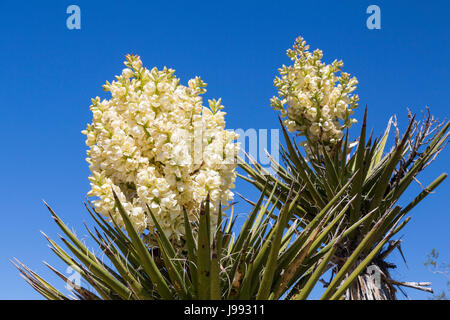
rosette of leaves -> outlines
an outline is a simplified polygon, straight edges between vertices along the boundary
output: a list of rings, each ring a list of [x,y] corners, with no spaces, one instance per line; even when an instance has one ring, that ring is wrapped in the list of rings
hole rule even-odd
[[[294,208],[292,218],[307,230],[310,221],[315,220],[320,213],[345,185],[351,184],[342,195],[330,219],[339,219],[339,223],[330,228],[336,233],[341,233],[357,222],[363,220],[352,232],[345,232],[328,267],[332,274],[331,280],[325,282],[326,289],[322,299],[338,299],[345,293],[346,299],[396,299],[396,289],[402,290],[404,286],[432,292],[427,283],[400,282],[390,278],[389,269],[397,267],[385,260],[389,254],[400,247],[401,240],[391,240],[412,218],[406,215],[426,197],[448,176],[444,172],[426,187],[421,186],[423,190],[405,205],[399,205],[399,200],[416,178],[440,153],[448,141],[450,122],[439,122],[432,117],[428,111],[423,121],[416,121],[414,116],[409,112],[409,124],[403,135],[400,135],[396,120],[391,118],[384,134],[380,138],[367,137],[367,108],[359,137],[355,143],[349,143],[349,133],[330,150],[318,146],[307,153],[300,151],[294,137],[290,137],[281,122],[286,146],[281,145],[283,165],[271,159],[271,165],[275,174],[271,174],[250,157],[251,165],[241,161],[240,166],[249,176],[239,176],[267,193],[265,186],[276,186],[277,201],[276,205],[280,207],[287,201],[290,188],[305,187]],[[390,151],[385,151],[392,125],[395,127],[394,144]],[[322,238],[320,242],[319,248],[327,246],[331,238]],[[376,283],[373,272],[377,273],[380,283]]]
[[[363,225],[365,217],[347,228],[339,227],[342,215],[347,211],[348,205],[341,208],[341,197],[350,191],[351,183],[347,182],[304,228],[299,229],[299,220],[294,218],[306,187],[294,185],[281,206],[277,194],[278,187],[265,188],[241,227],[235,227],[236,217],[220,214],[216,226],[210,223],[209,198],[202,205],[198,219],[194,224],[185,216],[185,247],[179,251],[165,235],[157,220],[149,209],[148,213],[154,220],[157,245],[149,247],[143,242],[142,235],[137,232],[116,195],[116,206],[124,221],[125,228],[118,226],[113,218],[107,219],[90,205],[86,207],[94,222],[93,229],[86,226],[89,233],[100,249],[101,255],[95,254],[93,249],[89,249],[67,226],[51,208],[47,206],[63,234],[60,238],[66,249],[46,235],[51,249],[63,262],[77,271],[84,280],[82,287],[75,284],[53,266],[46,265],[71,287],[71,295],[66,295],[16,259],[14,263],[27,282],[45,298],[54,300],[67,299],[97,300],[104,299],[290,299],[306,299],[322,274],[328,267],[343,239]],[[344,283],[339,288],[344,291],[350,283]],[[321,245],[326,238],[328,245]]]

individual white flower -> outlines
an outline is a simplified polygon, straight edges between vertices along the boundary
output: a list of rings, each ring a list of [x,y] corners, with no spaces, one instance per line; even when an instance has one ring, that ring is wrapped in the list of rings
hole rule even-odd
[[[298,37],[292,49],[287,50],[287,54],[294,63],[289,66],[284,66],[279,69],[280,77],[275,77],[274,84],[278,90],[279,97],[273,97],[270,104],[275,110],[280,111],[283,122],[289,132],[295,132],[300,135],[306,135],[311,142],[322,144],[328,148],[342,139],[344,129],[350,127],[357,120],[350,118],[353,113],[359,99],[357,95],[351,94],[356,88],[358,82],[355,77],[351,78],[349,74],[341,71],[344,62],[335,60],[332,64],[327,65],[321,61],[323,54],[319,49],[311,53],[303,38]]]
[[[191,221],[196,219],[201,203],[209,193],[211,200],[211,222],[216,221],[219,203],[225,204],[233,199],[233,194],[229,189],[234,188],[236,160],[240,145],[234,142],[239,136],[233,132],[225,130],[224,114],[220,99],[209,101],[209,108],[202,105],[202,98],[206,85],[199,77],[189,80],[188,86],[182,86],[174,75],[174,70],[165,68],[161,70],[154,68],[150,70],[143,67],[139,56],[127,54],[125,63],[126,67],[114,82],[104,84],[104,90],[111,92],[112,97],[108,100],[93,99],[90,108],[93,114],[93,120],[83,132],[87,137],[86,143],[90,148],[87,152],[92,175],[90,176],[91,188],[88,195],[96,198],[93,203],[97,210],[104,215],[111,214],[118,223],[123,224],[115,205],[113,195],[115,191],[138,231],[142,233],[152,232],[154,227],[153,222],[147,211],[147,204],[159,221],[165,232],[172,240],[179,240],[184,234],[184,219],[183,208],[185,208]]]

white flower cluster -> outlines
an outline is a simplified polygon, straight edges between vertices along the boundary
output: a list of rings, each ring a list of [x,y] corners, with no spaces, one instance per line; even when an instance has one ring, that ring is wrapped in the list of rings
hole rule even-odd
[[[322,51],[317,49],[312,53],[308,51],[309,47],[302,37],[298,37],[292,49],[287,50],[287,55],[293,60],[293,65],[283,67],[279,69],[280,77],[275,77],[274,84],[278,90],[279,98],[274,96],[271,100],[271,106],[276,110],[280,111],[284,124],[289,131],[304,135],[313,143],[320,143],[328,147],[341,139],[343,135],[343,129],[351,126],[357,120],[349,118],[353,113],[353,109],[357,107],[358,96],[350,94],[356,89],[357,80],[355,77],[351,78],[349,74],[341,71],[344,62],[335,60],[331,65],[327,65],[321,61],[323,55]]]
[[[211,220],[215,222],[219,203],[225,204],[233,198],[233,194],[229,189],[234,188],[236,161],[239,145],[233,141],[239,137],[235,132],[225,130],[224,112],[220,100],[209,100],[209,108],[203,107],[201,94],[205,92],[206,85],[199,77],[189,80],[187,87],[179,84],[179,80],[174,75],[174,70],[165,68],[161,71],[156,68],[149,70],[143,67],[139,56],[127,54],[125,64],[127,68],[111,83],[107,82],[103,89],[112,93],[112,99],[101,101],[99,97],[93,99],[90,108],[93,113],[93,120],[83,132],[87,137],[86,143],[90,148],[87,159],[92,174],[89,178],[91,185],[89,196],[98,197],[93,202],[97,210],[104,215],[111,214],[117,222],[123,223],[115,206],[112,190],[116,192],[125,209],[140,233],[145,233],[147,229],[151,235],[154,225],[147,209],[147,204],[170,239],[177,240],[184,235],[184,218],[183,208],[185,208],[191,221],[195,221],[201,204],[209,193],[211,201]]]

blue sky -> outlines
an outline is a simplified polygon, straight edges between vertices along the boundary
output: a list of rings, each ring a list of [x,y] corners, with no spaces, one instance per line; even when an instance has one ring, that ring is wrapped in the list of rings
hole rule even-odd
[[[205,99],[222,97],[227,113],[227,127],[232,128],[278,128],[276,113],[269,107],[269,98],[275,94],[272,82],[279,66],[290,62],[284,53],[301,34],[312,47],[323,49],[325,62],[343,58],[345,70],[359,79],[360,106],[368,105],[370,126],[380,135],[391,115],[398,114],[404,128],[407,107],[417,113],[428,105],[436,117],[442,119],[448,116],[448,96],[450,47],[448,14],[450,7],[449,1],[299,1],[188,1],[42,1],[25,4],[15,1],[0,1],[0,119],[2,126],[0,205],[2,220],[0,227],[0,299],[32,299],[41,298],[20,277],[8,260],[16,256],[33,269],[53,280],[57,279],[41,264],[42,260],[61,266],[48,248],[40,230],[56,238],[57,230],[42,203],[44,198],[80,236],[86,235],[81,222],[89,219],[82,204],[89,187],[84,138],[80,132],[91,119],[90,98],[97,96],[106,97],[100,86],[123,69],[124,54],[138,53],[147,67],[172,67],[184,83],[198,74],[209,84]],[[408,263],[408,270],[395,253],[390,259],[400,267],[392,272],[396,279],[412,281],[432,281],[438,292],[445,287],[444,277],[432,275],[422,264],[431,248],[439,249],[443,260],[450,261],[449,233],[450,215],[448,204],[450,185],[447,181],[412,213],[413,219],[403,231],[404,250]],[[426,185],[449,167],[450,153],[446,149],[438,159],[419,179]],[[81,30],[68,30],[66,26],[66,7],[76,3],[81,9]],[[368,30],[366,26],[366,7],[376,3],[381,9],[381,30]],[[258,194],[246,184],[239,181],[237,191],[255,198]],[[412,298],[428,298],[425,293],[407,290]],[[362,119],[363,107],[356,112],[356,118]],[[239,203],[237,210],[245,211],[246,207]],[[410,191],[404,199],[414,197]],[[421,190],[415,185],[412,192]]]

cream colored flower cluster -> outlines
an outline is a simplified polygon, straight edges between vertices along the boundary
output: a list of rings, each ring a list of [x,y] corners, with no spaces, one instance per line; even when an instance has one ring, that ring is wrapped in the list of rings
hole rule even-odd
[[[279,69],[280,77],[275,77],[274,84],[278,90],[279,97],[272,97],[271,104],[274,109],[280,111],[286,128],[291,132],[296,132],[301,135],[305,135],[313,143],[321,143],[327,146],[333,145],[343,137],[343,129],[349,127],[357,121],[349,116],[353,114],[353,109],[357,107],[358,96],[351,94],[356,88],[358,82],[355,77],[351,78],[349,74],[341,71],[344,62],[335,60],[332,64],[328,65],[321,61],[323,55],[322,51],[317,49],[312,53],[308,51],[309,47],[300,36],[296,41],[293,48],[288,50],[287,55],[293,60],[293,65],[283,67]]]
[[[93,114],[93,120],[83,132],[87,137],[86,143],[90,148],[87,159],[92,174],[89,178],[91,185],[89,196],[98,197],[93,202],[98,211],[105,215],[111,214],[121,224],[120,214],[116,211],[112,190],[115,191],[139,232],[151,231],[154,226],[146,206],[148,205],[169,237],[177,241],[184,233],[183,207],[185,208],[191,221],[195,221],[202,201],[210,194],[212,222],[216,221],[218,204],[225,204],[233,198],[233,194],[229,189],[234,188],[236,160],[240,144],[234,142],[239,136],[233,132],[225,130],[224,112],[220,100],[209,100],[209,108],[203,106],[201,94],[205,92],[206,85],[200,78],[190,79],[187,86],[182,86],[174,75],[174,70],[165,68],[161,71],[154,67],[151,71],[143,67],[139,56],[128,55],[124,64],[128,67],[111,83],[107,82],[103,89],[111,92],[112,96],[110,100],[93,99],[90,108]]]

